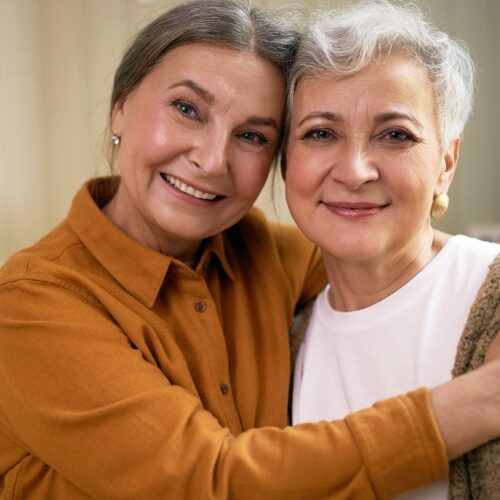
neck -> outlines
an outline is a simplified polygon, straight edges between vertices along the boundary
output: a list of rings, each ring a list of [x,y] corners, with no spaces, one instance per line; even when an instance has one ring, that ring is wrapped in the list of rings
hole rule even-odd
[[[143,220],[138,221],[134,218],[128,216],[128,211],[122,208],[118,201],[118,197],[116,196],[111,199],[109,203],[101,209],[107,215],[110,220],[129,236],[141,244],[163,254],[181,261],[190,267],[194,268],[198,257],[201,245],[200,241],[181,240],[164,234],[159,235]]]
[[[385,254],[381,257],[359,261],[353,261],[338,259],[333,255],[323,252],[324,259],[330,284],[329,301],[331,306],[338,311],[353,311],[365,308],[381,301],[392,294],[407,283],[426,266],[441,249],[449,236],[435,232],[430,226],[405,247],[394,252]]]

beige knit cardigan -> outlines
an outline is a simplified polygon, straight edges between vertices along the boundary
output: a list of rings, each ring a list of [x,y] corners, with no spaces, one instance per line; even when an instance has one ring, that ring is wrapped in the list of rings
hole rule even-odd
[[[500,255],[498,255],[490,266],[489,271],[470,310],[466,324],[460,340],[452,374],[455,377],[477,368],[483,364],[487,349],[500,330]],[[453,500],[500,500],[500,439],[496,439],[451,462],[449,498]]]

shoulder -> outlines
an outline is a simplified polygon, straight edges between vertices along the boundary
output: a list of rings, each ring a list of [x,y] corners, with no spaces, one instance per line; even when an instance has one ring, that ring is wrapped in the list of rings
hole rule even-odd
[[[483,364],[486,353],[493,340],[498,334],[498,326],[500,322],[500,254],[497,254],[493,260],[483,283],[471,308],[457,351],[453,373],[455,377],[477,368]],[[453,462],[450,474],[450,492],[464,494],[465,484],[462,480],[463,474],[467,474],[466,468],[475,475],[473,483],[474,487],[482,487],[481,491],[493,494],[498,488],[498,474],[500,463],[500,440],[496,439],[478,448],[467,455]]]
[[[238,256],[238,260],[242,260],[243,256],[254,264],[254,268],[269,273],[269,277],[278,274],[287,285],[295,297],[299,297],[299,303],[309,300],[321,290],[326,285],[326,274],[319,249],[304,236],[295,226],[269,221],[260,210],[253,208],[240,222],[228,230],[227,234],[230,239],[230,245]]]
[[[269,220],[265,214],[258,207],[253,207],[232,229],[236,229],[240,232],[242,236],[248,239],[252,237],[267,238],[279,244],[293,242],[312,247],[313,245],[300,231],[297,227],[291,224],[286,224]]]
[[[500,322],[500,254],[497,254],[491,263],[484,279],[471,306],[458,348],[453,374],[457,376],[480,366],[484,361],[484,357],[489,346],[498,333],[498,326]]]
[[[473,282],[477,285],[476,291],[486,275],[489,267],[495,258],[500,252],[500,245],[495,243],[487,242],[462,235],[456,235],[449,239],[441,251],[440,261],[445,265],[457,285],[462,281],[464,286],[471,287]]]
[[[18,252],[11,256],[0,269],[0,297],[5,301],[7,296],[17,297],[24,295],[29,296],[36,288],[38,295],[44,287],[47,289],[62,288],[72,293],[91,299],[91,295],[85,285],[86,279],[82,271],[88,267],[88,256],[82,243],[65,222],[63,222],[34,245]]]
[[[484,241],[463,235],[457,235],[452,237],[448,244],[452,243],[453,248],[456,255],[464,259],[477,261],[479,259],[491,262],[500,252],[500,244]]]
[[[491,317],[491,315],[495,314],[498,321],[500,318],[500,291],[499,287],[500,279],[500,253],[495,256],[495,257],[489,266],[488,271],[474,302],[472,310],[479,309],[483,312],[477,315],[484,317]]]
[[[309,257],[313,254],[317,253],[317,249],[315,245],[305,238],[298,228],[293,225],[270,221],[266,217],[258,208],[252,208],[248,214],[234,227],[230,231],[233,241],[235,237],[244,241],[248,248],[252,249],[255,253],[259,254],[268,253],[272,251],[283,260],[297,259],[301,259]]]

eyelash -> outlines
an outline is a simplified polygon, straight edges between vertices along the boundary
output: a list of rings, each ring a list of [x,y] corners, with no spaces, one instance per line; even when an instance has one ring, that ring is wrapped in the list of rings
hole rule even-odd
[[[199,118],[198,113],[196,107],[189,103],[189,102],[177,100],[171,103],[178,112],[183,116],[189,119],[195,119]],[[186,108],[188,108],[187,112]],[[195,114],[191,114],[191,113],[191,112]]]
[[[262,145],[267,144],[268,142],[267,138],[262,134],[254,131],[248,131],[238,134],[238,136],[248,143]],[[251,135],[255,138],[253,139],[245,138],[245,136],[249,136],[247,135]]]
[[[316,128],[309,131],[304,134],[303,139],[310,139],[318,141],[325,141],[333,138],[336,136],[330,130],[321,128]],[[322,137],[318,135],[320,134],[324,134],[324,136]]]
[[[381,139],[387,138],[388,141],[394,143],[416,142],[416,138],[408,132],[402,129],[391,129],[381,134]]]
[[[391,129],[382,133],[379,137],[395,144],[409,142],[417,142],[417,138],[410,133],[402,129]],[[308,139],[320,142],[322,141],[326,141],[337,138],[337,134],[336,134],[330,130],[322,128],[316,128],[311,130],[310,130],[304,134],[303,139]]]

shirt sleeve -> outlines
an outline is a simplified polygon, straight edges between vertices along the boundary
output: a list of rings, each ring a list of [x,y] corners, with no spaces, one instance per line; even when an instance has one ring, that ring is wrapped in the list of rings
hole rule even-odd
[[[283,429],[268,427],[249,430],[235,437],[207,411],[195,393],[168,380],[152,360],[144,359],[111,316],[95,299],[63,284],[23,280],[0,288],[0,433],[4,432],[26,452],[26,467],[19,470],[17,481],[30,474],[30,465],[44,463],[44,473],[30,475],[31,491],[49,491],[52,499],[74,498],[75,488],[94,499],[239,499],[390,498],[395,494],[444,477],[448,471],[444,448],[432,415],[427,391],[421,390],[380,403],[369,409],[352,415],[343,421],[308,424]]]

